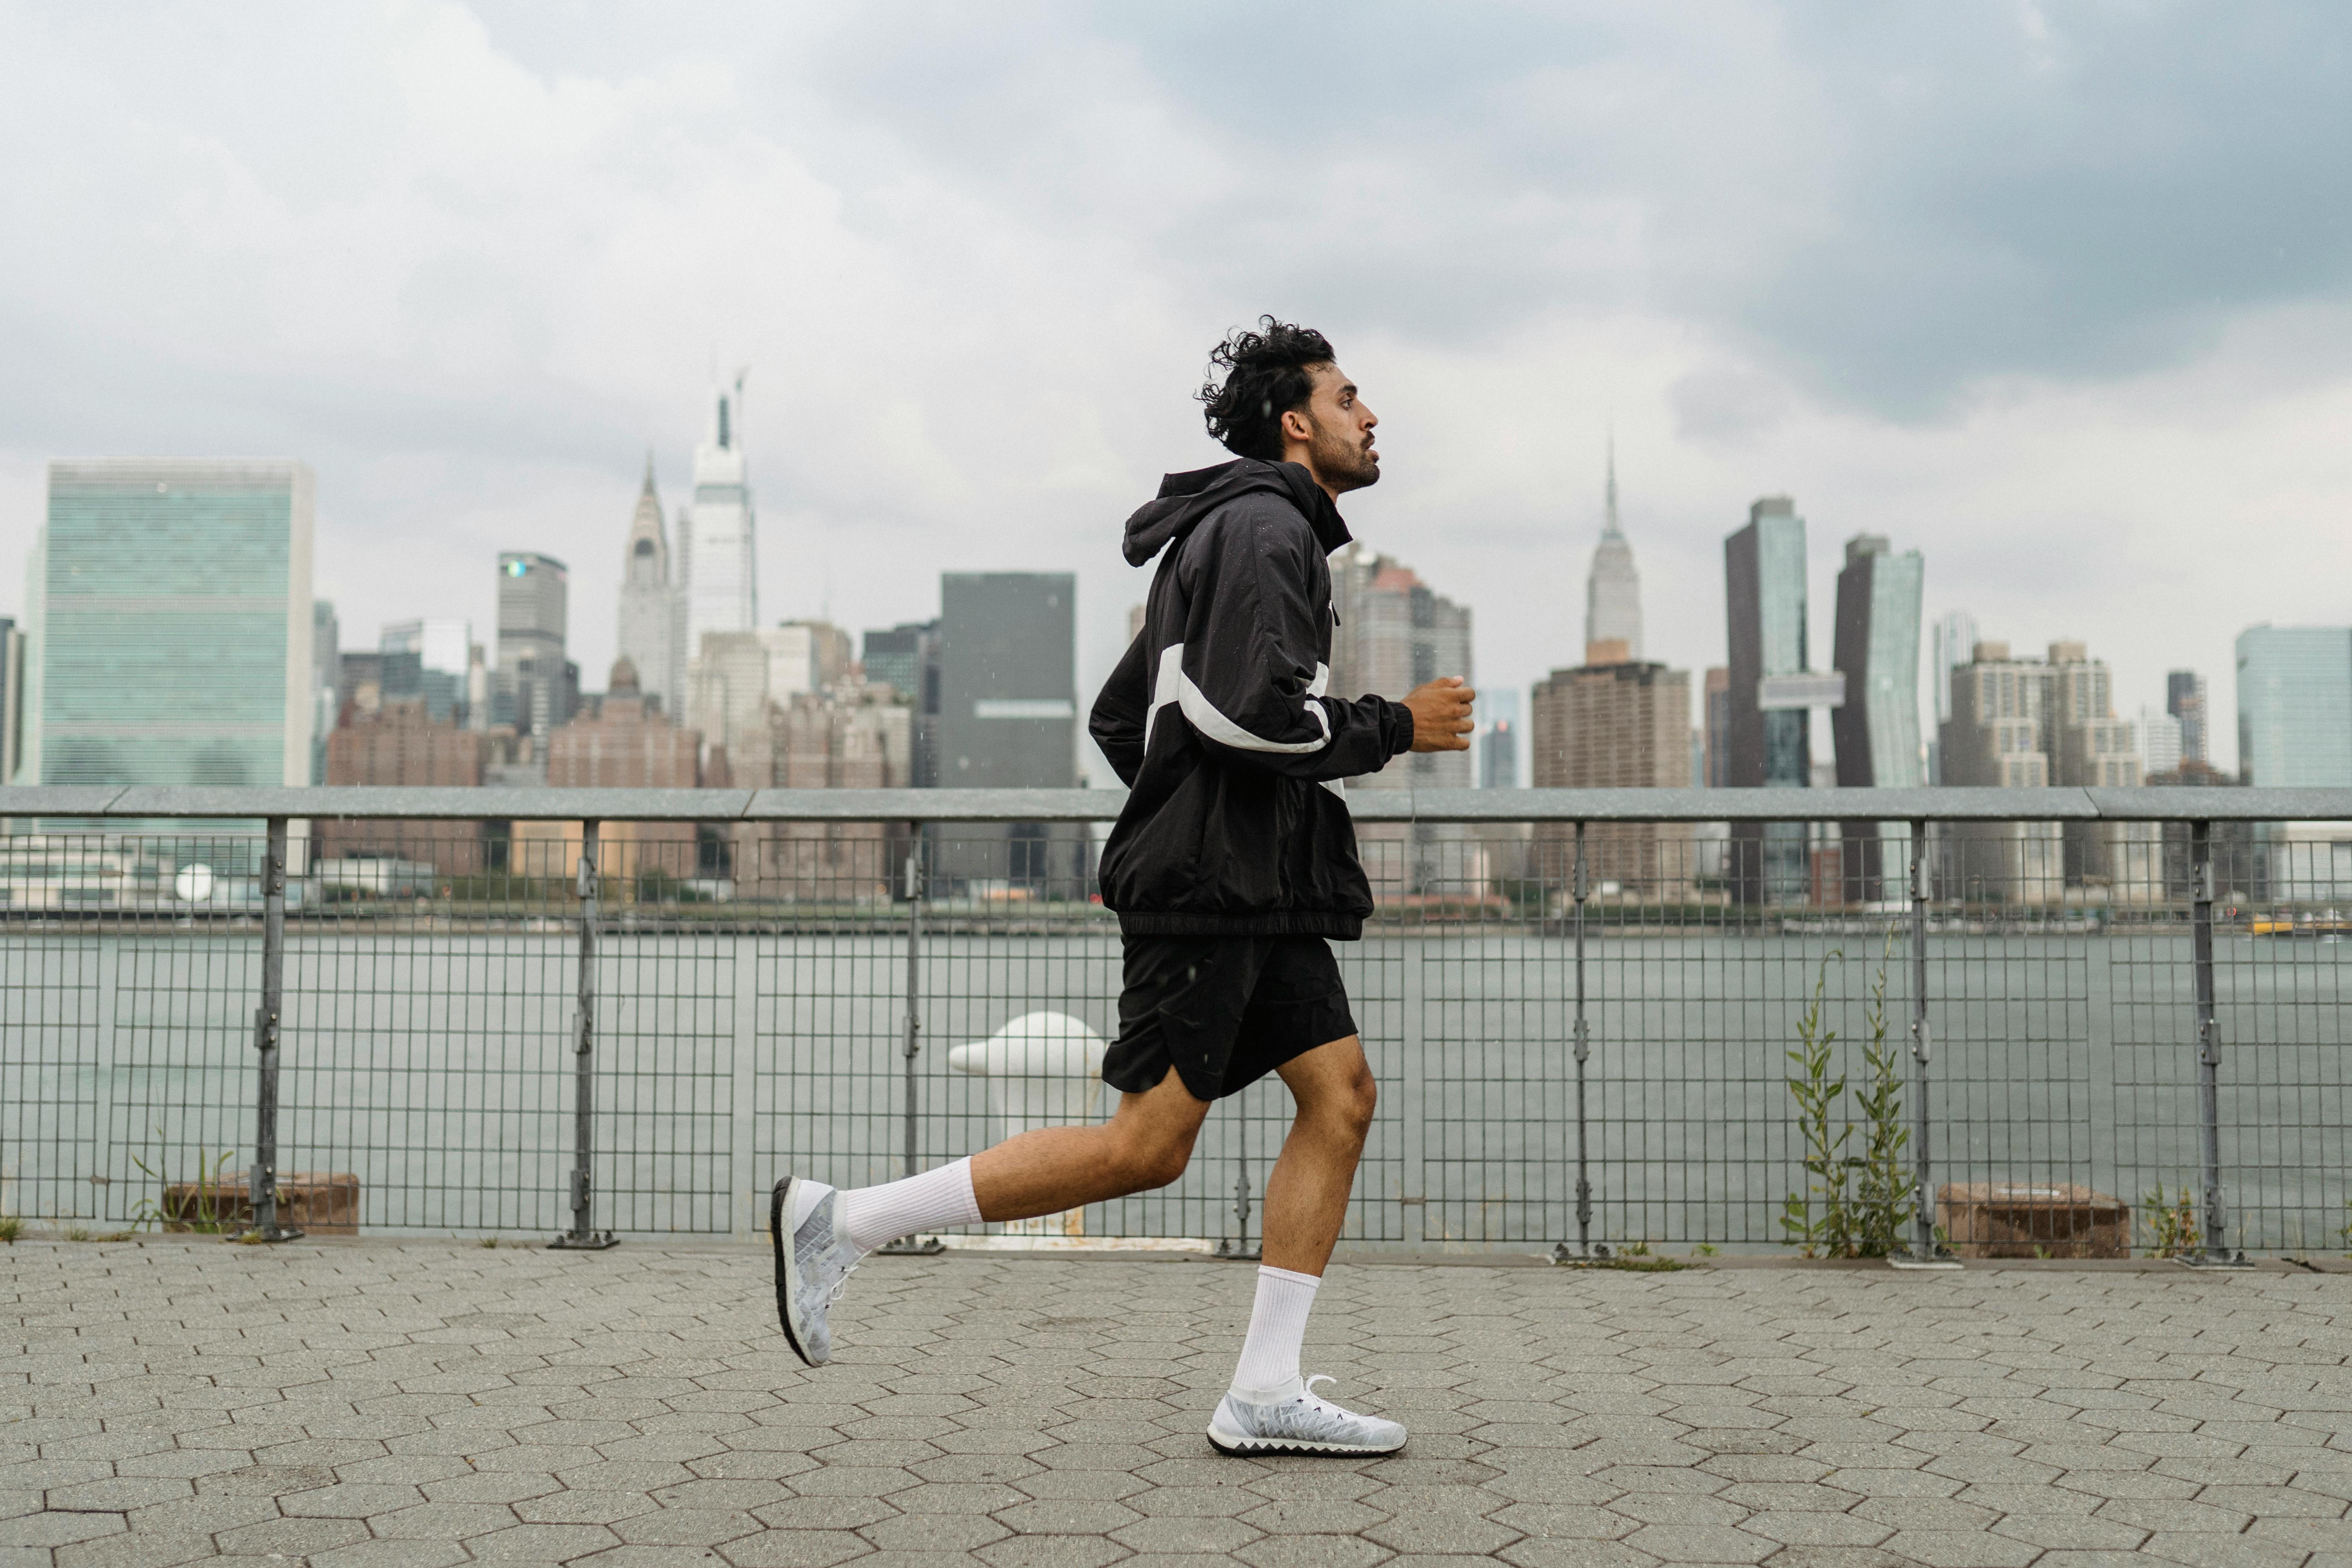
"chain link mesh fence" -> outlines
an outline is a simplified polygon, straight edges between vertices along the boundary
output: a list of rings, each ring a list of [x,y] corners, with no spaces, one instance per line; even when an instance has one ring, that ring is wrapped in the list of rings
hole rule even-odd
[[[1351,1244],[1954,1252],[1961,1256],[2340,1251],[2348,1246],[2346,939],[2352,930],[2352,843],[2295,825],[2171,822],[1717,824],[1367,822],[1360,843],[1380,905],[1361,941],[1337,946],[1382,1098],[1347,1223]],[[1104,1118],[1114,1097],[1089,1070],[1116,1029],[1121,942],[1090,880],[1099,827],[1081,823],[601,823],[585,880],[581,824],[390,823],[294,825],[287,853],[276,1178],[299,1227],[532,1238],[573,1229],[583,1043],[587,1038],[593,1226],[629,1235],[753,1236],[770,1183],[789,1169],[854,1186],[975,1151],[1033,1124]],[[257,823],[166,832],[25,831],[0,839],[0,1212],[58,1230],[250,1224],[268,874]],[[1211,1115],[1188,1173],[1170,1188],[1009,1227],[1013,1245],[1172,1237],[1248,1251],[1289,1101],[1271,1078]],[[2210,893],[2210,962],[2199,965],[2199,893]],[[346,1199],[314,1192],[334,1174],[356,1179]]]

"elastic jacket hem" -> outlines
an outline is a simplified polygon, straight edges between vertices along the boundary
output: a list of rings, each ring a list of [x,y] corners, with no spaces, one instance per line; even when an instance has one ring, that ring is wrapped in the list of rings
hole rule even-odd
[[[1124,936],[1268,937],[1287,936],[1318,936],[1332,940],[1360,941],[1364,921],[1359,916],[1329,910],[1295,910],[1223,916],[1151,910],[1119,911],[1120,931]]]

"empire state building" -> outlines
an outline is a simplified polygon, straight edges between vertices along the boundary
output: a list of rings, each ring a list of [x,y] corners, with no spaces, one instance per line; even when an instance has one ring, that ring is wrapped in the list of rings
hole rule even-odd
[[[1631,547],[1620,526],[1612,439],[1608,457],[1605,523],[1602,535],[1595,549],[1589,574],[1585,636],[1587,646],[1617,640],[1625,644],[1625,658],[1639,662],[1643,657],[1643,626],[1639,577]]]

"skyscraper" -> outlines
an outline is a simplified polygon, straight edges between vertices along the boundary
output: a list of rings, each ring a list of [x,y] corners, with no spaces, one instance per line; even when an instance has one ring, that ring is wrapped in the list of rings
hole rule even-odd
[[[2184,761],[2210,762],[2209,744],[2210,702],[2207,679],[2194,670],[2179,669],[2168,672],[2166,711],[2178,722],[2179,734],[2179,758]]]
[[[1951,670],[1972,662],[1979,636],[1973,615],[1965,611],[1950,611],[1938,617],[1933,628],[1932,669],[1934,683],[1935,720],[1938,725],[1952,717]]]
[[[2092,658],[2082,641],[2062,640],[2050,644],[2049,660],[2052,691],[2049,713],[2051,738],[2048,747],[2055,762],[2054,781],[2061,785],[2096,788],[2134,788],[2140,783],[2141,757],[2132,725],[2114,714],[2112,673],[2104,660]]]
[[[740,374],[731,389],[722,389],[714,395],[714,416],[709,438],[696,446],[690,525],[680,533],[678,570],[674,579],[683,584],[684,650],[688,660],[701,657],[701,639],[707,632],[746,632],[757,627],[755,516],[740,429],[743,378]]]
[[[656,700],[673,718],[682,711],[683,631],[679,615],[679,594],[671,571],[669,544],[661,503],[656,490],[652,458],[649,451],[641,489],[626,540],[618,608],[617,646],[619,657],[629,661],[636,676],[639,700]]]
[[[306,785],[311,776],[313,479],[306,464],[283,460],[114,458],[52,461],[48,466],[47,514],[29,563],[24,783]]]
[[[867,681],[889,685],[908,700],[910,707],[911,782],[919,788],[939,785],[937,729],[941,694],[939,622],[922,623],[904,623],[888,629],[868,630],[862,638],[862,663]]]
[[[1643,652],[1640,582],[1630,544],[1620,527],[1612,437],[1608,454],[1603,533],[1593,552],[1587,586],[1586,643],[1622,641],[1632,660],[1640,661]]]
[[[2008,642],[1980,640],[1972,661],[1951,671],[1952,716],[1945,722],[1942,748],[1948,783],[1957,786],[2020,789],[2046,787],[2055,782],[2048,721],[2052,695],[2048,667],[2040,660],[2011,658]]]
[[[1329,693],[1345,700],[1373,692],[1396,700],[1429,679],[1455,675],[1474,683],[1471,610],[1436,593],[1409,567],[1357,543],[1342,549],[1330,562],[1337,626],[1333,638]],[[1463,874],[1467,863],[1442,846],[1466,842],[1470,835],[1461,824],[1359,825],[1376,897],[1427,891],[1434,882]],[[1471,752],[1402,755],[1376,773],[1346,781],[1348,791],[1473,787],[1475,783]]]
[[[937,724],[939,784],[948,787],[1071,787],[1077,784],[1078,708],[1076,678],[1076,579],[1066,573],[943,574],[939,644],[941,695]],[[989,846],[994,836],[961,832],[938,838],[938,864],[953,878],[1003,878],[1024,889],[1076,891],[1084,874],[1085,837],[1064,825],[1013,824],[1006,832],[1001,854]]]
[[[499,603],[493,720],[533,739],[533,753],[543,761],[547,735],[570,719],[577,696],[577,670],[564,658],[568,619],[568,571],[563,563],[535,552],[502,552],[499,558]]]
[[[22,740],[23,672],[26,637],[13,617],[0,617],[0,784],[13,783]]]
[[[1727,667],[1711,667],[1705,671],[1703,689],[1703,742],[1704,773],[1694,775],[1694,783],[1701,787],[1718,788],[1728,787],[1730,712],[1728,670]]]
[[[1509,788],[1517,786],[1521,725],[1519,721],[1520,695],[1516,689],[1479,693],[1478,705],[1484,724],[1479,737],[1479,786],[1485,788]]]
[[[2183,763],[2182,724],[2176,715],[2144,705],[2139,710],[2137,725],[2139,752],[2142,763],[2142,783],[2157,773],[2176,774]]]
[[[1979,640],[1969,663],[1950,670],[1951,716],[1939,727],[1943,783],[1955,787],[2043,788],[2053,783],[2051,671],[2042,661],[2011,658],[2007,642]],[[2060,898],[2063,888],[2062,835],[2055,822],[1953,823],[1943,827],[1946,895],[1973,901],[2044,903]]]
[[[425,700],[430,721],[467,724],[467,675],[472,641],[470,623],[463,619],[437,617],[386,624],[380,631],[379,650],[387,655],[414,654],[419,662],[415,692]]]
[[[313,710],[310,784],[322,785],[327,778],[326,738],[339,723],[340,654],[340,625],[331,601],[317,600],[313,604],[313,626],[311,646]]]
[[[2114,713],[2112,673],[2104,660],[2093,659],[2081,641],[2061,640],[2049,645],[2050,695],[2046,747],[2054,763],[2054,781],[2061,785],[2088,788],[2135,788],[2143,782],[2143,760],[2134,725]],[[2066,879],[2075,886],[2101,882],[2109,888],[2111,900],[2147,895],[2155,872],[2151,847],[2158,837],[2152,824],[2068,823],[2063,832],[2067,847]]]
[[[1950,611],[1939,617],[1933,626],[1930,658],[1934,699],[1934,726],[1928,736],[1927,783],[1939,785],[1950,782],[1945,777],[1941,757],[1941,728],[1951,717],[1951,670],[1972,660],[1979,632],[1972,615],[1965,611]]]
[[[1806,787],[1811,780],[1809,689],[1786,678],[1809,673],[1805,525],[1788,497],[1767,497],[1753,502],[1748,522],[1726,539],[1728,701],[1727,784],[1731,787]],[[1738,824],[1732,843],[1735,889],[1743,902],[1799,902],[1811,892],[1806,825],[1802,824]]]
[[[1833,667],[1844,677],[1843,703],[1832,713],[1837,782],[1843,787],[1910,788],[1925,783],[1917,701],[1923,560],[1917,550],[1895,554],[1884,536],[1864,532],[1849,540],[1838,583],[1833,646]],[[1858,819],[1843,823],[1843,868],[1848,902],[1881,899],[1889,839],[1908,835],[1906,826]]]
[[[1330,561],[1338,623],[1333,640],[1329,693],[1349,700],[1370,692],[1399,700],[1417,686],[1442,676],[1458,676],[1475,684],[1472,654],[1472,611],[1431,589],[1409,566],[1358,544],[1346,547]],[[1473,787],[1473,757],[1467,752],[1413,753],[1394,760],[1381,772],[1349,781],[1349,789]]]
[[[2264,624],[2242,632],[2236,642],[2239,768],[2253,787],[2322,787],[2352,785],[2352,629],[2342,627],[2275,627]]]
[[[1070,573],[944,574],[941,580],[940,740],[941,784],[952,787],[1072,787],[1076,779],[1076,580]]]
[[[1864,533],[1849,540],[1839,580],[1833,648],[1834,666],[1844,677],[1843,701],[1832,719],[1838,784],[1845,787],[1917,788],[1924,781],[1917,703],[1923,560],[1917,550],[1894,554],[1885,536]]]
[[[1622,640],[1610,639],[1591,646],[1612,661],[1556,670],[1531,691],[1531,778],[1536,788],[1686,787],[1691,784],[1689,673],[1622,657]],[[1685,883],[1692,871],[1680,851],[1683,828],[1654,823],[1594,825],[1585,836],[1591,876],[1620,883],[1643,897],[1657,899]],[[1552,846],[1546,858],[1565,868],[1575,831],[1570,824],[1538,824],[1536,841]]]

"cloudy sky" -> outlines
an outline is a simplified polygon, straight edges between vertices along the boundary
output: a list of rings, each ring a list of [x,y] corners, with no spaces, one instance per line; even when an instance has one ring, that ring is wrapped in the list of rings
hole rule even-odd
[[[2231,760],[2231,640],[2245,626],[2352,620],[2352,21],[2339,5],[2114,4],[780,6],[560,3],[91,6],[58,2],[0,10],[0,613],[16,605],[52,456],[296,455],[319,473],[318,592],[338,603],[347,647],[394,618],[465,614],[488,641],[498,550],[541,549],[572,564],[572,644],[593,686],[612,657],[620,548],[648,446],[666,500],[679,500],[714,369],[750,365],[747,442],[760,502],[762,618],[826,616],[854,629],[935,614],[941,570],[1057,569],[1079,574],[1081,679],[1107,672],[1144,581],[1118,558],[1118,523],[1166,471],[1216,460],[1187,395],[1223,331],[1265,310],[1323,327],[1382,418],[1388,479],[1346,508],[1355,531],[1476,611],[1478,683],[1517,687],[1576,658],[1610,427],[1656,657],[1698,668],[1724,657],[1720,542],[1758,494],[1790,492],[1811,524],[1815,665],[1828,662],[1830,588],[1843,540],[1865,529],[1926,552],[1927,614],[1960,607],[2021,648],[2080,637],[2116,666],[2120,708],[2159,702],[2168,667],[2209,673]]]

